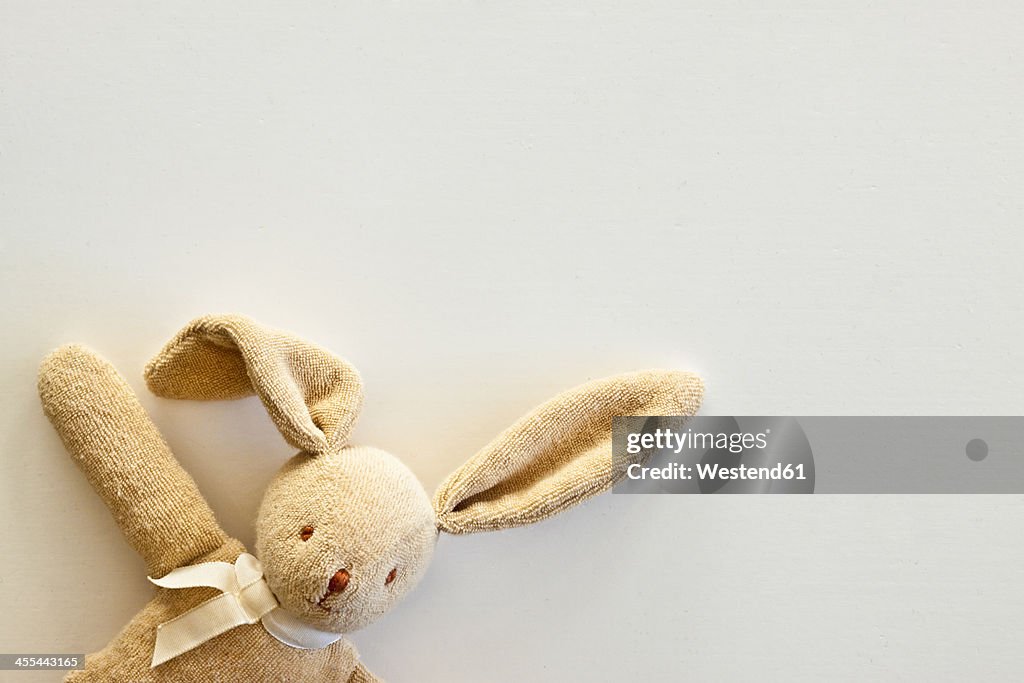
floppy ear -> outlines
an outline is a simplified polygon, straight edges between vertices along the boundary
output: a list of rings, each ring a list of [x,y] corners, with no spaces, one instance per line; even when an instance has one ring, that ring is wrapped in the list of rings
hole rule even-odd
[[[560,394],[527,414],[446,479],[433,497],[439,530],[457,534],[521,526],[545,519],[609,488],[613,483],[611,419],[615,416],[658,415],[695,415],[703,395],[703,384],[697,374],[669,371],[643,371],[596,380]]]
[[[158,396],[177,399],[222,400],[258,395],[281,433],[292,446],[311,454],[320,454],[344,447],[362,404],[362,383],[357,371],[345,361],[322,348],[286,333],[269,330],[242,315],[199,317],[183,329],[147,365],[145,375],[148,386]]]

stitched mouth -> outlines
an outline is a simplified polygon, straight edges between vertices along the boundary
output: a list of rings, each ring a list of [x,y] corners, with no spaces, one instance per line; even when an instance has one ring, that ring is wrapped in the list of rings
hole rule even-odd
[[[324,600],[317,603],[313,603],[321,610],[325,612],[333,614],[341,611],[340,609],[336,609],[324,604]]]
[[[307,600],[310,604],[325,612],[333,614],[341,612],[343,607],[340,603],[340,597],[336,594],[328,594],[318,600],[316,599]]]

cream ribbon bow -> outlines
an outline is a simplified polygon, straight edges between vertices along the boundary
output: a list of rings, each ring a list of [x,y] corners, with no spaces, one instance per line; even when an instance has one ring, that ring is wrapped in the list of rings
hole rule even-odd
[[[148,578],[151,582],[163,588],[176,589],[199,587],[211,587],[220,590],[221,594],[158,626],[151,667],[155,667],[235,627],[261,621],[268,632],[284,644],[301,649],[320,649],[341,638],[341,634],[317,630],[307,625],[280,608],[263,575],[262,564],[252,554],[242,553],[233,565],[226,562],[210,562],[181,567],[158,579]]]

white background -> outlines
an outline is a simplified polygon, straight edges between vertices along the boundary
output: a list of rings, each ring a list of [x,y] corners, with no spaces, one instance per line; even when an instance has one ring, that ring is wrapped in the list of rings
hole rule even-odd
[[[100,649],[150,596],[144,570],[42,416],[34,388],[37,361],[60,342],[81,341],[103,352],[123,371],[230,533],[250,543],[261,489],[290,452],[256,401],[197,405],[146,396],[140,374],[145,361],[190,317],[235,310],[315,340],[348,357],[363,372],[368,396],[355,438],[401,455],[431,491],[447,473],[535,403],[589,378],[652,365],[694,369],[706,377],[708,414],[1021,414],[1022,188],[1024,184],[1024,13],[1016,3],[666,2],[610,3],[235,3],[235,9],[198,3],[80,3],[0,2],[0,201],[2,304],[0,651],[77,651]],[[645,497],[608,495],[536,528],[440,540],[436,561],[416,594],[354,639],[369,667],[390,681],[951,680],[1020,680],[1024,674],[1024,497]]]

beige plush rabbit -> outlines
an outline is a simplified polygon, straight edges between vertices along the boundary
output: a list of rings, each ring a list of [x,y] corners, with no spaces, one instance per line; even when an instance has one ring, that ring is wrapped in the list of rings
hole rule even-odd
[[[541,520],[609,488],[612,483],[610,422],[615,415],[693,415],[703,396],[700,378],[685,372],[646,371],[594,381],[555,397],[523,417],[447,478],[432,500],[409,469],[386,451],[347,443],[363,399],[359,373],[341,358],[288,334],[269,330],[239,315],[195,319],[146,366],[146,380],[153,393],[169,398],[211,400],[258,395],[287,442],[299,450],[271,481],[257,517],[256,557],[224,533],[190,476],[180,467],[124,380],[105,360],[81,346],[63,346],[41,364],[39,389],[44,409],[75,461],[108,506],[128,541],[144,557],[156,595],[103,650],[87,657],[85,669],[68,675],[74,681],[376,681],[359,661],[353,646],[341,635],[365,626],[392,608],[418,582],[429,564],[439,531],[458,534],[520,526]]]

